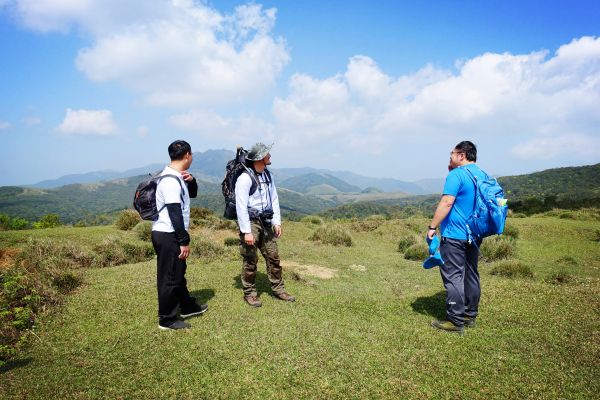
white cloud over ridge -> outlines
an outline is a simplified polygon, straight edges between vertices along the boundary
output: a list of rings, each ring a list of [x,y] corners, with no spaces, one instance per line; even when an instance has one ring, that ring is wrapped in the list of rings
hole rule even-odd
[[[476,137],[478,141],[489,143],[518,143],[507,154],[524,159],[547,159],[561,156],[560,148],[568,148],[570,156],[589,159],[600,158],[600,38],[582,37],[562,46],[550,58],[545,51],[521,55],[486,53],[468,60],[457,66],[457,71],[441,70],[428,65],[414,74],[395,77],[385,74],[370,57],[352,56],[344,73],[322,80],[298,73],[291,78],[287,97],[274,99],[273,111],[277,124],[276,129],[290,145],[329,149],[334,143],[347,150],[347,154],[365,155],[371,153],[376,154],[405,146],[421,146],[425,149],[437,140],[450,141],[448,147],[463,138]]]
[[[12,126],[10,123],[4,121],[0,121],[0,131],[8,129]]]
[[[116,81],[140,94],[151,105],[176,107],[207,103],[211,104],[239,102],[259,97],[274,86],[276,78],[289,59],[284,40],[269,36],[275,21],[276,9],[263,9],[260,4],[239,5],[231,15],[223,15],[203,3],[186,0],[154,0],[150,2],[139,0],[122,1],[112,0],[15,0],[15,7],[23,24],[31,29],[42,31],[66,31],[76,28],[91,36],[94,44],[80,51],[76,59],[76,66],[89,78],[98,82]]]
[[[58,132],[67,135],[89,135],[104,136],[116,134],[118,132],[118,128],[112,117],[112,112],[108,110],[73,110],[69,108],[66,111],[66,115],[63,121],[57,129]]]

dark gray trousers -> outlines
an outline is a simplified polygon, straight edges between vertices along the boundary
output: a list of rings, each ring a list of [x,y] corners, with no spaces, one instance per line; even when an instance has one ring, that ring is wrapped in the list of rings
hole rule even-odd
[[[480,242],[476,245],[470,244],[466,241],[442,237],[440,248],[441,257],[444,261],[444,265],[440,267],[441,276],[447,293],[446,298],[447,319],[451,321],[458,326],[464,326],[464,317],[475,318],[478,314],[478,306],[481,292],[480,283],[480,279],[478,271],[478,257]]]

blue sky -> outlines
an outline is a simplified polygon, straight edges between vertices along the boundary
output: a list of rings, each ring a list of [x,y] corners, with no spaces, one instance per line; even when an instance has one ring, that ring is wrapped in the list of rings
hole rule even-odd
[[[311,166],[407,180],[445,176],[449,150],[459,141],[468,138],[479,146],[479,164],[494,174],[507,175],[526,173],[554,167],[600,163],[600,1],[447,1],[415,2],[391,1],[273,1],[255,2],[170,0],[0,0],[0,185],[29,184],[67,174],[103,170],[122,170],[167,160],[166,148],[173,139],[187,139],[195,151],[273,141],[273,167]]]

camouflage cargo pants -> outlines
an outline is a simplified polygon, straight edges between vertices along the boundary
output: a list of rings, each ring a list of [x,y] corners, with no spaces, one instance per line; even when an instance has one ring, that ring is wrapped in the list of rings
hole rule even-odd
[[[240,253],[243,259],[241,278],[242,287],[245,295],[257,295],[255,282],[257,270],[258,255],[257,254],[257,247],[265,259],[266,264],[267,274],[273,293],[279,293],[284,291],[284,286],[277,242],[271,225],[263,227],[259,221],[251,220],[251,230],[256,243],[252,246],[247,245],[244,240],[244,234],[240,233]]]

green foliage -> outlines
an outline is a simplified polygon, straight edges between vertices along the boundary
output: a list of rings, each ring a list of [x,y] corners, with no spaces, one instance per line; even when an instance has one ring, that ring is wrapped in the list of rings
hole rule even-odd
[[[351,235],[342,227],[338,225],[330,225],[317,228],[309,238],[309,240],[318,241],[324,244],[328,244],[336,246],[345,246],[349,247],[353,245],[353,240]]]
[[[142,221],[136,225],[133,229],[133,231],[139,239],[147,242],[151,242],[152,238],[152,222],[150,221]]]
[[[309,216],[305,216],[300,219],[301,222],[309,223],[315,225],[321,225],[325,222],[324,221],[321,217],[313,215],[307,215]]]
[[[506,223],[503,234],[503,236],[511,238],[516,240],[519,236],[519,231],[517,227],[514,224]]]
[[[130,209],[126,209],[121,211],[116,221],[115,220],[115,225],[118,229],[127,231],[132,229],[142,220],[136,210]]]
[[[207,262],[213,261],[222,258],[228,254],[227,250],[224,246],[217,243],[209,239],[198,236],[194,236],[191,241],[192,250],[191,255],[195,257],[199,258]],[[239,239],[237,239],[238,243],[239,245]]]
[[[406,252],[408,248],[416,244],[417,244],[417,237],[414,235],[405,235],[401,237],[400,238],[398,244],[398,251],[402,253]]]
[[[560,271],[550,275],[544,279],[545,282],[550,284],[557,285],[561,285],[570,283],[574,281],[574,280],[573,276],[569,273],[565,271]]]
[[[0,214],[0,230],[18,230],[27,229],[29,226],[29,222],[23,218],[17,217],[9,217],[8,215]]]
[[[238,237],[226,237],[224,240],[224,245],[227,246],[238,246],[240,243],[240,238]]]
[[[207,208],[201,207],[191,207],[190,210],[190,218],[193,219],[208,219],[214,217],[216,217],[215,213],[211,210]]]
[[[39,221],[34,223],[33,226],[36,229],[41,229],[52,228],[56,227],[61,226],[61,223],[58,215],[56,214],[47,214],[42,217]]]
[[[429,255],[427,246],[423,243],[416,243],[407,248],[404,254],[404,258],[409,260],[416,261],[424,261]]]
[[[353,222],[352,227],[353,231],[364,232],[368,232],[376,230],[380,226],[388,219],[382,215],[371,215],[364,219]]]
[[[95,254],[93,261],[93,266],[98,267],[108,267],[131,263],[135,263],[145,261],[152,259],[155,253],[151,243],[137,243],[124,241],[114,236],[109,236],[94,247]]]
[[[495,264],[490,273],[494,275],[510,278],[524,277],[529,278],[533,277],[533,273],[530,268],[530,267],[515,259],[510,259],[501,261]]]
[[[486,262],[492,262],[515,257],[517,252],[515,240],[508,237],[500,236],[491,236],[484,239],[482,244],[480,247],[480,260]]]

